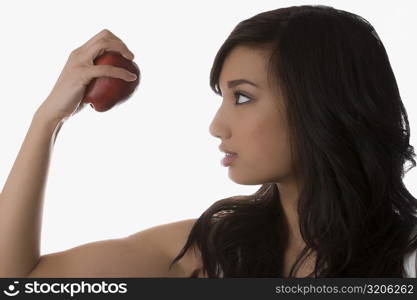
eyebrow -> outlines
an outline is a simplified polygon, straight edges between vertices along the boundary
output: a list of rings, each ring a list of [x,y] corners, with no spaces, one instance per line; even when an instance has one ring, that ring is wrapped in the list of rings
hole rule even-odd
[[[259,88],[259,86],[253,82],[250,81],[245,79],[238,79],[234,80],[228,81],[228,87],[231,88],[241,84],[245,84],[244,83],[252,85]]]

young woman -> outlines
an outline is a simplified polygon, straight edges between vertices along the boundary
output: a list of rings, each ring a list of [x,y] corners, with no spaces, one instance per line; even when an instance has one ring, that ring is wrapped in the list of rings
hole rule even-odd
[[[210,133],[221,140],[220,150],[231,153],[229,175],[238,184],[263,185],[255,194],[218,200],[199,217],[156,226],[124,238],[91,243],[60,252],[39,256],[43,192],[53,142],[65,120],[82,109],[80,104],[85,88],[93,77],[110,76],[134,81],[127,70],[106,66],[93,66],[93,59],[107,50],[115,50],[130,58],[134,57],[125,44],[108,30],[104,30],[72,52],[53,90],[35,113],[29,130],[1,194],[0,203],[0,274],[4,277],[298,277],[416,277],[417,225],[417,199],[412,196],[402,182],[407,161],[416,166],[414,148],[409,144],[410,132],[408,119],[386,51],[374,28],[360,16],[330,7],[305,5],[283,8],[261,13],[239,23],[221,47],[215,59],[211,72],[210,85],[223,101],[210,127]]]

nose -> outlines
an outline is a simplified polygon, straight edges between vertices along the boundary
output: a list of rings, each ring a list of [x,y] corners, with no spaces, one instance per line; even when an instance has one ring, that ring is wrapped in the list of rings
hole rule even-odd
[[[214,120],[213,120],[210,125],[209,127],[209,131],[212,136],[220,138],[220,137],[215,127],[215,125]]]
[[[231,135],[231,131],[226,121],[230,119],[228,114],[225,108],[224,107],[224,103],[222,103],[222,104],[217,111],[209,127],[209,131],[212,136],[222,139],[229,139]]]

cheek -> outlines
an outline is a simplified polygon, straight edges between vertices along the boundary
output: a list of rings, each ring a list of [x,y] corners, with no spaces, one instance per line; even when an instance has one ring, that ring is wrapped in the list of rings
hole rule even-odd
[[[248,139],[248,145],[251,145],[247,158],[253,168],[257,173],[261,173],[268,177],[279,177],[287,175],[291,169],[291,157],[289,141],[287,132],[285,128],[282,124],[277,124],[273,127],[270,122],[262,126],[255,127]]]

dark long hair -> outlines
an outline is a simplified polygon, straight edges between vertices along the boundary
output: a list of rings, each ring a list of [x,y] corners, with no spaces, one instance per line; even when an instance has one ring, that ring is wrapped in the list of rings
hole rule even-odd
[[[293,158],[298,162],[295,172],[304,182],[298,201],[298,211],[301,234],[306,244],[290,271],[289,277],[293,277],[306,256],[312,252],[316,252],[315,277],[402,277],[404,255],[417,248],[417,237],[411,233],[417,225],[417,200],[409,193],[402,180],[406,172],[416,166],[414,148],[409,144],[410,132],[408,119],[386,51],[378,35],[370,23],[358,15],[323,5],[305,5],[277,9],[261,13],[241,22],[236,26],[217,53],[210,74],[210,87],[220,96],[219,77],[225,58],[236,45],[271,48],[268,74],[282,90],[289,124]],[[190,247],[197,247],[201,251],[202,267],[194,272],[192,278],[200,271],[212,277],[283,277],[284,254],[288,243],[288,229],[276,182],[263,183],[255,194],[230,197],[215,202],[196,221],[183,248],[173,260],[170,267],[182,257]],[[405,162],[412,162],[407,170]]]

